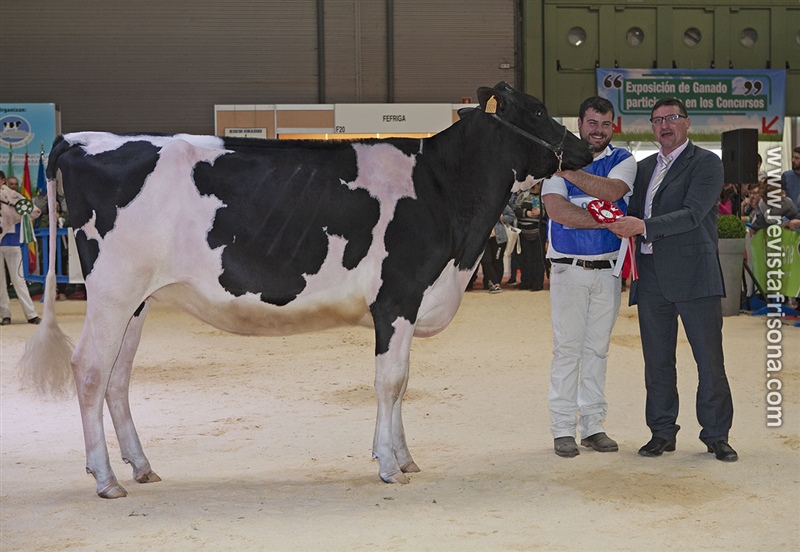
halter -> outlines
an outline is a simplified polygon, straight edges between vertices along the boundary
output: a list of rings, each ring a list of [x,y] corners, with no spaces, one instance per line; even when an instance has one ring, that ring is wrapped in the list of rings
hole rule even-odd
[[[555,146],[501,118],[495,113],[491,113],[492,117],[510,128],[515,132],[533,141],[538,144],[543,146],[553,152],[558,161],[558,167],[557,171],[562,171],[563,147],[567,132],[567,128],[563,126],[564,132],[560,142]]]

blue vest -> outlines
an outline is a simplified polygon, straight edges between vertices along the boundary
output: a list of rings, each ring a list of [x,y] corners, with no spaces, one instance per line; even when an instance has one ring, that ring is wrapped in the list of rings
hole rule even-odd
[[[9,231],[0,241],[0,246],[20,246],[20,237],[21,229],[20,223],[17,223],[13,230]],[[0,271],[2,268],[0,266]]]
[[[550,239],[555,250],[566,255],[592,256],[613,252],[619,250],[621,240],[608,230],[602,229],[578,229],[563,225],[550,219]],[[595,161],[583,170],[591,174],[606,177],[615,166],[632,155],[629,151],[609,146],[611,150],[609,154]],[[594,197],[587,194],[565,178],[569,202],[586,209],[588,204]],[[623,213],[627,213],[627,205],[623,197],[614,203]]]

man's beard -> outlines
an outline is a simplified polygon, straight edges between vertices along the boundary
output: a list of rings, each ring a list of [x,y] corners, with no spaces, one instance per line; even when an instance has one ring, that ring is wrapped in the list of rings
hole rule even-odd
[[[589,143],[592,148],[593,153],[599,153],[605,150],[610,143],[612,137],[605,138],[604,136],[603,140],[599,146],[595,146],[593,142],[588,139],[592,136],[590,134],[585,137],[581,136],[581,138]],[[592,138],[592,140],[596,140],[596,138]]]
[[[594,153],[599,153],[605,150],[608,145],[609,145],[611,140],[609,138],[608,140],[604,140],[598,147],[593,146],[593,149]]]

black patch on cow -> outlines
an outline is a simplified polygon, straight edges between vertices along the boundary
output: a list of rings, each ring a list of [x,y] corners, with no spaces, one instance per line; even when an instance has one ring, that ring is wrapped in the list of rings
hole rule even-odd
[[[345,269],[354,269],[367,254],[373,239],[372,231],[380,216],[379,202],[363,189],[350,189],[341,182],[353,182],[357,176],[356,154],[351,145],[344,143],[321,143],[306,141],[269,141],[227,140],[225,146],[237,151],[222,156],[212,163],[200,163],[195,167],[194,180],[200,193],[217,197],[225,204],[216,214],[206,240],[212,249],[224,246],[220,284],[233,295],[240,296],[248,292],[258,294],[262,301],[279,306],[290,304],[307,286],[303,274],[312,275],[319,271],[328,253],[328,235],[340,236],[346,240],[343,262]]]
[[[521,139],[487,123],[488,115],[476,111],[434,137],[425,140],[421,152],[417,155],[412,177],[416,198],[402,198],[396,206],[395,215],[386,230],[385,241],[388,254],[382,265],[381,276],[383,283],[371,308],[376,330],[376,354],[387,353],[394,330],[392,324],[401,317],[415,324],[425,290],[434,283],[449,264],[463,271],[474,266],[484,249],[491,230],[508,200],[515,173],[523,178],[529,173],[526,162],[542,162],[524,149],[528,146]],[[409,142],[396,139],[387,139],[392,145],[410,147]]]
[[[114,227],[119,209],[129,205],[140,192],[146,179],[153,171],[159,158],[159,149],[149,142],[139,141],[125,143],[116,150],[88,156],[80,144],[70,144],[60,136],[55,142],[49,158],[47,173],[49,178],[54,177],[57,168],[61,170],[71,227],[79,228],[95,217],[95,227],[102,238]],[[76,245],[79,252],[83,273],[86,277],[91,273],[99,251],[98,242],[93,239],[87,239],[83,232],[76,232]]]

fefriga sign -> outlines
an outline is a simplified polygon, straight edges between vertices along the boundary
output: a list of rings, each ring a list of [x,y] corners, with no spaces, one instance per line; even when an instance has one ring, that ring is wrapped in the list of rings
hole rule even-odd
[[[696,141],[718,141],[721,132],[744,128],[758,129],[760,141],[782,141],[785,111],[786,70],[728,69],[636,69],[596,68],[598,95],[610,100],[615,108],[615,140],[652,140],[652,130],[649,120],[652,107],[658,99],[669,96],[678,98],[684,102],[691,118],[690,136]]]

